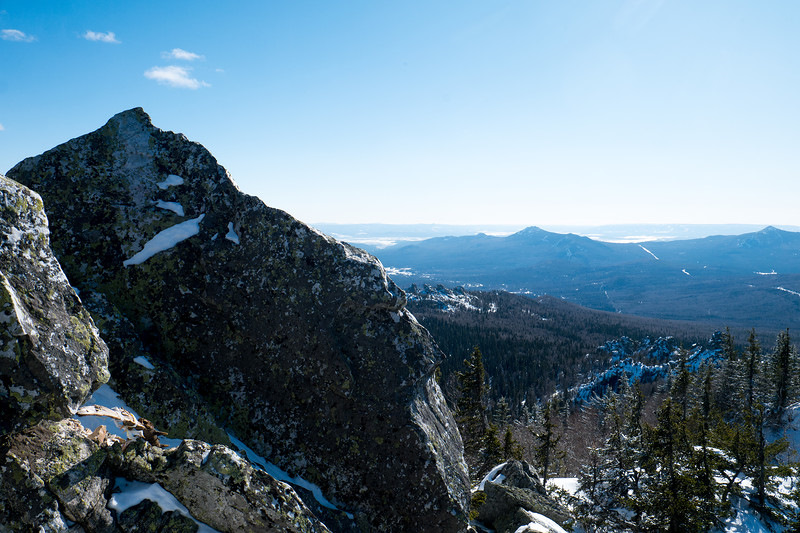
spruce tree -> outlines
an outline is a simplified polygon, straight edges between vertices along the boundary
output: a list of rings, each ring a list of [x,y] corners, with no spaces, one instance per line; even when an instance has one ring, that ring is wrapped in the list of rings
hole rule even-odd
[[[504,434],[503,443],[503,460],[507,461],[514,460],[521,460],[523,456],[522,448],[514,438],[510,427],[508,425]]]
[[[487,472],[496,465],[503,461],[503,446],[498,437],[498,428],[493,424],[489,424],[484,434],[483,443],[483,465],[481,469],[482,472]]]
[[[545,406],[542,419],[542,431],[536,435],[538,443],[534,448],[534,455],[542,471],[542,482],[545,487],[553,467],[565,454],[559,450],[558,444],[560,440],[560,436],[556,434],[553,419],[553,415],[550,401]]]
[[[748,339],[748,345],[744,353],[742,363],[742,372],[741,379],[745,402],[744,409],[752,409],[756,400],[760,400],[760,394],[761,390],[760,385],[762,357],[762,351],[754,329],[752,329]]]
[[[740,363],[740,355],[735,346],[734,338],[729,328],[726,328],[726,332],[722,334],[722,344],[721,349],[722,353],[721,370],[717,375],[714,384],[714,390],[715,402],[722,414],[726,416],[737,412],[743,404],[743,395],[735,394],[731,394],[731,385],[739,381]]]
[[[460,395],[457,401],[456,410],[457,414],[456,419],[464,442],[465,454],[476,456],[484,443],[484,437],[488,426],[486,417],[485,402],[486,393],[485,372],[480,349],[476,346],[464,362],[465,370],[457,373]]]
[[[771,368],[773,387],[774,391],[773,398],[773,402],[772,417],[774,421],[779,421],[784,411],[788,406],[793,395],[791,390],[792,380],[792,347],[788,329],[784,332],[781,332],[778,336],[775,349],[772,355]]]

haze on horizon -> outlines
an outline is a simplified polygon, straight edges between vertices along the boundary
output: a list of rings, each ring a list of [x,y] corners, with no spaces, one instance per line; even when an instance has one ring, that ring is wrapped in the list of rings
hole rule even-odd
[[[159,128],[181,132],[208,148],[244,191],[307,222],[482,224],[564,226],[644,223],[798,225],[797,200],[800,196],[800,56],[800,4],[790,1],[611,0],[586,4],[516,0],[491,3],[475,0],[392,4],[362,0],[344,3],[247,1],[229,5],[180,1],[153,4],[4,0],[0,12],[0,174],[20,161],[101,126],[115,113],[141,105]]]

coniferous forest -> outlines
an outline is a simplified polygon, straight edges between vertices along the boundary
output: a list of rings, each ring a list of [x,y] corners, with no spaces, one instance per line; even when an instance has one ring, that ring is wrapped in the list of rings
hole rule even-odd
[[[492,305],[489,314],[475,305],[469,311],[443,310],[441,303],[412,301],[421,323],[430,329],[445,352],[451,355],[441,374],[445,393],[456,414],[472,479],[477,482],[497,463],[521,457],[537,467],[544,483],[555,477],[576,477],[577,496],[549,485],[549,492],[573,512],[575,524],[588,532],[701,532],[719,529],[745,505],[764,523],[790,531],[800,531],[800,490],[796,486],[800,465],[790,451],[785,426],[800,398],[800,357],[788,329],[768,338],[753,331],[718,331],[709,357],[692,357],[691,343],[701,340],[700,325],[669,323],[586,314],[567,305],[559,310],[559,303],[536,299],[552,306],[547,311],[530,303],[527,313],[549,314],[554,323],[549,335],[513,328],[514,320],[505,315],[524,315],[515,306],[518,296],[501,293],[473,293]],[[667,345],[674,351],[661,377],[645,383],[638,374],[625,374],[587,399],[575,397],[576,385],[596,374],[609,352],[597,338],[625,334],[654,335],[671,326],[680,337]],[[559,330],[561,320],[575,324],[572,337]],[[647,345],[626,337],[622,344]],[[557,372],[563,368],[575,368],[574,375]],[[479,491],[472,504],[479,508],[482,501]],[[581,358],[576,353],[596,342]],[[461,358],[451,354],[460,349]]]

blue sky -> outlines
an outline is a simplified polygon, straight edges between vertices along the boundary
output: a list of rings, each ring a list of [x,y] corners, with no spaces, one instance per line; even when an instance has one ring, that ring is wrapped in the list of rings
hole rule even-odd
[[[800,225],[800,2],[720,0],[496,1],[477,0],[384,2],[380,1],[136,2],[0,0],[0,171],[71,138],[96,129],[117,112],[141,105],[161,129],[177,131],[205,145],[245,191],[308,222],[481,224],[742,223]]]

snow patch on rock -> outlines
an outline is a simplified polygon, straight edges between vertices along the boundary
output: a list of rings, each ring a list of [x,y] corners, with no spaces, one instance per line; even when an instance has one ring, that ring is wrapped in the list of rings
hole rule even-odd
[[[172,186],[176,186],[184,184],[184,180],[182,177],[172,174],[171,174],[163,181],[156,184],[160,189],[165,190]]]
[[[185,216],[183,207],[180,203],[174,202],[166,202],[159,199],[156,203],[156,207],[174,212],[176,214],[181,217]]]
[[[240,240],[238,234],[236,233],[234,229],[233,222],[229,222],[228,225],[228,231],[226,235],[225,236],[226,239],[235,243],[236,244],[240,244]]]
[[[180,242],[198,234],[200,230],[199,225],[206,214],[203,214],[198,217],[172,226],[158,233],[149,241],[145,244],[143,249],[127,260],[123,261],[123,265],[127,266],[141,264],[160,252],[170,249]]]

